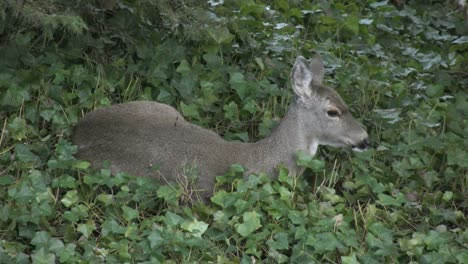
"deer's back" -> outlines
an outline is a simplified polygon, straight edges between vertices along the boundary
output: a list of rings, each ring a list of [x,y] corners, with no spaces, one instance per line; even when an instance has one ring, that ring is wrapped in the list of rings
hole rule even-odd
[[[73,140],[79,149],[77,157],[88,160],[96,167],[101,166],[103,161],[107,160],[111,162],[111,168],[114,172],[124,171],[138,175],[148,175],[170,181],[176,181],[182,172],[182,167],[195,168],[200,176],[200,188],[211,188],[216,174],[223,174],[226,170],[226,166],[231,160],[231,155],[235,155],[236,149],[234,144],[226,142],[216,133],[185,121],[178,111],[167,105],[154,102],[137,101],[105,108],[101,108],[87,114],[75,128]]]

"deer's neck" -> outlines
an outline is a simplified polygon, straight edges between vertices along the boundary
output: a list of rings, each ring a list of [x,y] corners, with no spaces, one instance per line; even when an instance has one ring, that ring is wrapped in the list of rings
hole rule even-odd
[[[289,110],[280,123],[270,136],[260,141],[253,144],[249,144],[249,160],[246,165],[253,172],[263,172],[261,171],[272,173],[275,168],[280,164],[282,164],[289,168],[291,172],[295,173],[298,172],[294,157],[294,153],[299,150],[305,151],[307,153],[314,155],[318,147],[318,143],[313,137],[307,136],[305,129],[302,124],[296,105],[291,105]]]

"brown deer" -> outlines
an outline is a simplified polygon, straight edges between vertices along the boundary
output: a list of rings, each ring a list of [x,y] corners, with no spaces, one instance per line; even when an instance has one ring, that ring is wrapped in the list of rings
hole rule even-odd
[[[141,101],[126,103],[98,109],[85,115],[75,128],[73,142],[80,148],[76,157],[90,161],[93,166],[100,166],[104,160],[110,161],[112,172],[124,171],[136,175],[156,177],[164,182],[181,182],[187,172],[187,166],[195,170],[198,175],[198,181],[193,187],[201,197],[208,198],[213,194],[216,176],[226,173],[231,164],[241,164],[253,173],[268,172],[271,176],[278,164],[282,164],[289,168],[291,173],[299,172],[293,156],[296,151],[302,150],[313,156],[316,152],[319,145],[326,145],[338,147],[351,147],[357,150],[365,150],[369,145],[368,135],[361,124],[355,120],[338,93],[322,84],[324,69],[321,57],[316,55],[310,62],[300,55],[296,60],[291,73],[292,87],[296,95],[296,99],[276,129],[266,138],[254,143],[246,143],[228,142],[212,131],[187,122],[180,113],[171,106],[155,102]]]

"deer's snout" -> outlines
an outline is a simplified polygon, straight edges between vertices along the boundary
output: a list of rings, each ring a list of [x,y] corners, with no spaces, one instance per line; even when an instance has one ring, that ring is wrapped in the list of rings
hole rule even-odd
[[[369,138],[366,138],[360,142],[357,147],[363,149],[367,149],[370,145],[370,143]]]
[[[366,138],[354,145],[353,146],[353,150],[358,151],[362,151],[366,149],[370,146],[370,142],[368,137],[366,137]]]

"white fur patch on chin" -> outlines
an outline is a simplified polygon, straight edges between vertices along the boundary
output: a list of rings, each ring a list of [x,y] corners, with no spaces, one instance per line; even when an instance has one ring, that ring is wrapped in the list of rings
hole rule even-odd
[[[353,147],[352,150],[356,152],[364,152],[365,150],[366,149],[362,149],[355,147]]]
[[[318,146],[319,145],[318,142],[312,142],[309,146],[309,153],[312,157],[315,156],[316,152],[317,152]]]

